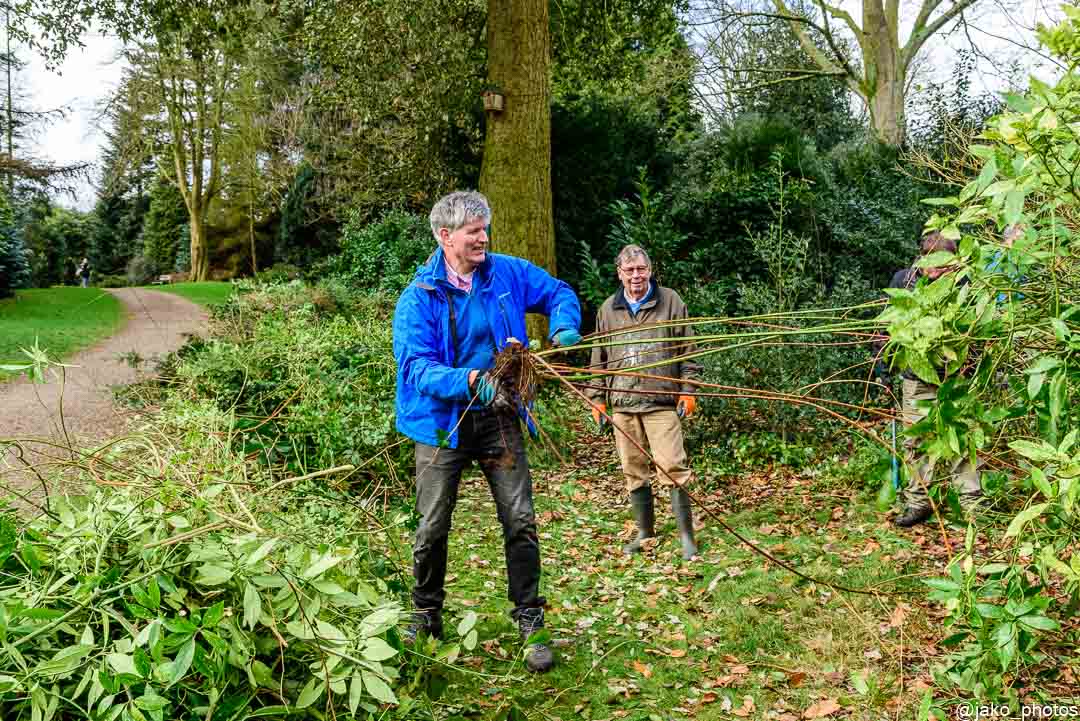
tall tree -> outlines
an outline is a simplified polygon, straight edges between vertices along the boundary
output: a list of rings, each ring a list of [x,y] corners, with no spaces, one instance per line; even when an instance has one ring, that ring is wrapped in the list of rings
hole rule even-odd
[[[185,225],[189,220],[185,202],[174,184],[165,179],[157,178],[151,187],[149,195],[149,206],[145,217],[142,231],[143,255],[151,261],[158,272],[171,272],[175,267],[180,243],[185,234]]]
[[[812,67],[775,67],[758,69],[770,82],[781,82],[789,78],[802,79],[823,74],[837,77],[862,99],[869,113],[872,128],[882,142],[896,147],[904,142],[907,128],[905,108],[909,80],[917,57],[929,38],[957,20],[981,0],[919,0],[902,9],[915,14],[906,40],[901,38],[901,0],[859,0],[859,9],[854,14],[840,4],[817,0],[796,4],[797,0],[703,0],[697,12],[712,16],[735,32],[747,24],[770,18],[786,20],[812,63]],[[858,57],[853,53],[847,40],[854,42]]]
[[[727,126],[746,113],[755,113],[768,117],[783,116],[795,126],[815,139],[819,148],[827,149],[847,137],[859,127],[852,112],[850,92],[844,82],[836,76],[814,72],[812,60],[785,19],[772,17],[763,17],[739,24],[734,28],[706,24],[693,27],[700,41],[697,45],[701,54],[695,90],[709,119],[715,123]],[[801,71],[799,75],[775,77],[779,69]],[[808,9],[807,0],[802,0],[795,12],[803,13]],[[827,49],[823,38],[812,36],[821,49]]]
[[[479,128],[479,98],[484,76],[483,36],[485,0],[323,0],[311,4],[303,19],[303,50],[307,71],[291,105],[302,110],[297,128],[305,158],[315,174],[312,204],[316,211],[329,204],[342,221],[346,210],[357,209],[370,218],[390,206],[405,206],[419,210],[430,206],[438,195],[452,188],[475,183],[482,137]]]
[[[480,186],[493,206],[492,247],[496,250],[524,257],[553,273],[555,269],[554,226],[552,212],[551,169],[551,63],[548,1],[544,0],[490,0],[487,24],[489,86],[504,95],[505,103],[502,111],[488,113]]]
[[[168,168],[170,181],[174,183],[182,196],[189,215],[191,272],[192,280],[207,280],[209,272],[209,248],[205,226],[211,203],[217,198],[221,188],[222,166],[221,150],[226,111],[226,99],[235,82],[237,66],[235,61],[236,45],[243,37],[239,14],[231,4],[223,0],[219,2],[192,3],[189,7],[169,9],[151,17],[151,39],[138,50],[128,53],[129,60],[141,73],[148,100],[158,108],[165,122],[164,141],[169,155],[162,165]]]
[[[15,221],[14,213],[5,191],[0,187],[0,299],[14,294],[15,289],[23,287],[30,278],[30,268],[28,255]]]

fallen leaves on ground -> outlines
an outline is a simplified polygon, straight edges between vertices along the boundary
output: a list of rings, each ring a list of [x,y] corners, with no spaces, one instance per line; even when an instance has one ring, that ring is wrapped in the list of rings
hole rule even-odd
[[[803,719],[812,719],[825,718],[834,714],[843,709],[835,698],[827,698],[812,705],[803,713]]]
[[[755,709],[755,703],[752,696],[747,695],[743,697],[743,702],[741,707],[732,711],[733,715],[741,717],[748,717]]]

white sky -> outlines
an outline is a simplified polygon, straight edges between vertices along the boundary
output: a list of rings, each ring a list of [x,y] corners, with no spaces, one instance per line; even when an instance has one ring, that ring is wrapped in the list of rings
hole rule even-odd
[[[84,48],[72,49],[57,72],[49,71],[41,58],[24,49],[19,55],[27,64],[20,74],[23,95],[31,107],[39,110],[63,107],[68,110],[66,117],[40,129],[28,144],[30,155],[60,164],[96,163],[102,150],[104,136],[98,121],[100,105],[119,85],[123,63],[117,57],[121,44],[117,38],[94,34],[83,38]],[[89,210],[97,200],[91,182],[80,183],[76,200],[65,194],[56,199],[59,204]],[[97,168],[92,168],[90,174],[91,181],[96,180]]]
[[[42,60],[24,49],[20,56],[29,64],[20,74],[23,95],[36,110],[65,106],[69,111],[67,117],[43,129],[29,142],[31,155],[58,163],[97,162],[105,138],[97,121],[99,104],[118,86],[123,65],[117,58],[120,43],[115,38],[94,34],[83,38],[84,48],[72,49],[58,73],[47,70]],[[1032,30],[1038,21],[1047,22],[1059,14],[1056,0],[983,0],[973,14],[970,36],[984,54],[997,62],[980,61],[973,79],[976,89],[1002,90],[1006,82],[996,64],[1005,65],[1008,59],[1018,59],[1026,73],[1033,71],[1041,77],[1050,77],[1053,70],[1037,68],[1040,59],[1009,40],[1036,47]],[[949,79],[955,50],[971,46],[963,32],[930,38],[921,77],[939,82]],[[91,182],[81,184],[76,200],[66,195],[56,199],[60,204],[87,210],[95,203],[95,192]],[[905,18],[909,25],[920,4],[914,0],[902,0]],[[842,0],[841,5],[858,19],[859,0]],[[90,177],[95,179],[98,171],[94,168]]]

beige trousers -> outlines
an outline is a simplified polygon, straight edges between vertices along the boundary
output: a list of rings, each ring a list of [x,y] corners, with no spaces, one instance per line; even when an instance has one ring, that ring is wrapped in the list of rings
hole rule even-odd
[[[614,426],[624,432],[615,431],[616,447],[621,463],[628,492],[650,485],[652,467],[648,456],[636,447],[631,439],[651,453],[655,461],[657,482],[663,486],[672,486],[672,480],[684,487],[688,486],[693,473],[688,466],[680,419],[674,410],[658,410],[645,413],[612,413]]]
[[[929,507],[928,489],[934,478],[935,469],[926,456],[919,456],[915,439],[906,439],[904,443],[906,456],[911,476],[903,494],[906,508],[922,510]],[[977,469],[966,459],[956,459],[947,468],[947,476],[958,494],[962,507],[970,511],[976,504],[981,494],[980,476]],[[916,405],[921,401],[931,401],[937,398],[937,388],[918,380],[904,378],[902,386],[902,397],[904,426],[909,427],[927,417],[927,410]]]

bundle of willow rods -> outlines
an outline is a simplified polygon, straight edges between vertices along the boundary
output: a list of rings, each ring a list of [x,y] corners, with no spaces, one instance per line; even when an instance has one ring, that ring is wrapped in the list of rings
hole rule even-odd
[[[870,368],[876,360],[870,350],[872,344],[884,340],[882,324],[875,319],[857,316],[879,311],[884,302],[878,301],[855,306],[733,317],[688,318],[641,325],[614,331],[591,334],[569,349],[555,348],[534,352],[513,343],[497,355],[494,372],[515,399],[527,403],[535,399],[538,383],[547,380],[559,380],[578,389],[598,388],[606,376],[647,377],[651,369],[749,347],[867,346],[867,360],[839,372],[852,371],[863,366]],[[815,392],[824,386],[842,383],[862,384],[867,390],[874,385],[869,371],[860,377],[838,378],[834,375],[817,381],[796,393],[695,381],[681,381],[695,389],[681,394],[705,397],[771,401],[813,407],[829,416],[853,423],[843,412],[885,421],[896,417],[893,410],[849,403],[817,396]],[[605,368],[579,367],[556,361],[555,356],[577,351],[589,351],[597,347],[612,348],[626,345],[655,346],[656,350],[640,352],[637,364],[615,370]],[[639,338],[637,334],[660,328],[679,328],[691,330],[695,333],[687,337]],[[670,395],[661,391],[631,388],[630,393]]]

